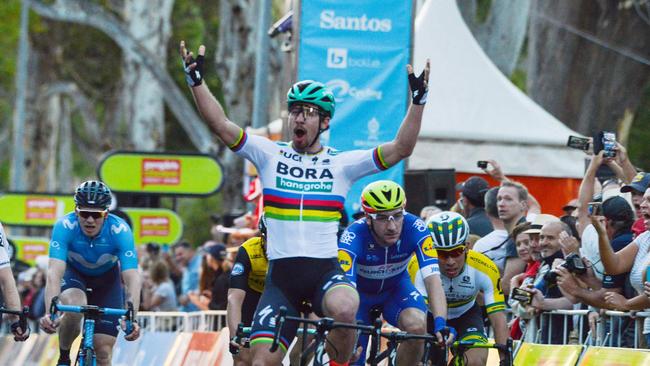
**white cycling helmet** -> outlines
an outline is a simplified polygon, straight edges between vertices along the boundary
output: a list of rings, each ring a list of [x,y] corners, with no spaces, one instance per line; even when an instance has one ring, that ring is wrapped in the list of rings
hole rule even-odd
[[[467,222],[463,216],[457,213],[449,211],[445,211],[431,217],[427,220],[426,225],[432,237],[436,249],[449,250],[465,244],[469,235],[469,227]]]

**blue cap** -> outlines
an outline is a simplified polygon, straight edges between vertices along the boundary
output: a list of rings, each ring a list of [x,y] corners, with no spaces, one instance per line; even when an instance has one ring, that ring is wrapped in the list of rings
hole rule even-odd
[[[622,187],[621,187],[620,191],[624,193],[634,191],[643,194],[650,185],[650,173],[639,172],[633,179],[631,183]]]

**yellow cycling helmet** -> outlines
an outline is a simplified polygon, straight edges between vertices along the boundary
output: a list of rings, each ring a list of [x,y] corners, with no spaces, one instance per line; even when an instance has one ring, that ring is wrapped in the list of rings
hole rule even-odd
[[[361,197],[361,204],[365,213],[372,213],[380,211],[387,211],[405,207],[406,201],[406,197],[404,189],[398,183],[388,180],[380,180],[368,184],[363,190]]]

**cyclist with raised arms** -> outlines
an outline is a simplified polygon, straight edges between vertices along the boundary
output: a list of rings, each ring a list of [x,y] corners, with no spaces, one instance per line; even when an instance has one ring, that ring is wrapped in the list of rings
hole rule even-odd
[[[435,332],[442,344],[444,329],[450,330],[449,342],[453,341],[455,330],[446,327],[447,307],[439,273],[437,256],[430,236],[423,221],[416,216],[405,211],[406,197],[403,188],[397,183],[387,180],[381,180],[368,184],[361,193],[361,206],[366,216],[356,221],[348,227],[339,240],[339,262],[346,275],[355,284],[360,297],[360,306],[356,318],[366,324],[372,324],[371,313],[375,311],[381,311],[384,320],[403,331],[416,334],[426,334],[427,316],[427,306],[423,298],[411,282],[407,270],[409,260],[412,256],[419,264],[424,274],[424,285],[430,300],[429,306],[435,317]],[[410,340],[402,344],[398,350],[397,365],[415,365],[422,356],[422,341]],[[365,350],[360,354],[364,356],[369,336],[361,336],[359,343]],[[365,365],[365,357],[361,357],[354,365]]]
[[[57,365],[70,365],[70,348],[74,339],[80,334],[81,314],[68,313],[52,321],[49,312],[49,305],[53,297],[58,296],[61,303],[68,305],[91,305],[114,308],[126,308],[122,280],[126,288],[127,300],[132,302],[136,312],[139,305],[141,281],[137,268],[138,264],[132,231],[124,220],[108,212],[112,197],[109,189],[103,182],[91,180],[82,183],[77,187],[74,195],[75,211],[64,216],[55,223],[49,248],[49,263],[45,291],[46,313],[40,320],[40,326],[46,333],[54,333],[59,328],[60,355]],[[94,343],[98,365],[110,365],[113,346],[120,326],[124,331],[126,325],[116,316],[105,316],[95,327]],[[139,337],[139,325],[134,320],[131,334],[125,335],[125,339],[131,341]],[[87,297],[87,289],[91,289]]]
[[[10,260],[9,249],[9,243],[2,224],[0,224],[0,287],[6,308],[9,310],[21,311],[21,305],[20,298],[13,275]],[[28,324],[24,330],[20,327],[19,316],[6,314],[4,317],[11,322],[10,328],[15,341],[24,341],[30,336],[30,330]]]
[[[432,238],[438,256],[443,288],[446,296],[448,309],[448,324],[458,330],[458,339],[462,341],[487,342],[481,309],[476,300],[477,296],[482,293],[488,317],[493,328],[496,342],[500,344],[506,344],[508,336],[507,321],[504,313],[505,305],[503,292],[500,286],[500,275],[497,267],[492,260],[483,254],[467,249],[467,241],[469,234],[469,226],[462,216],[453,212],[443,212],[429,218],[426,224]],[[467,358],[467,365],[485,365],[487,361],[487,349],[469,349],[465,354]],[[417,263],[413,261],[409,265],[409,272],[419,292],[426,297],[422,271],[418,269]],[[505,364],[507,355],[500,352],[501,364]]]
[[[282,328],[280,343],[281,352],[270,352],[275,326],[275,316],[281,306],[287,306],[289,316],[298,316],[298,308],[303,301],[309,301],[317,315],[331,317],[338,322],[354,323],[359,301],[358,294],[341,270],[337,260],[337,226],[346,196],[352,184],[362,177],[387,169],[410,155],[416,143],[427,95],[429,62],[420,76],[415,77],[411,65],[407,66],[413,101],[394,140],[372,149],[341,152],[320,143],[321,133],[328,129],[335,112],[335,101],[332,92],[322,83],[310,80],[298,82],[291,87],[287,95],[288,119],[291,142],[274,142],[264,137],[250,135],[227,118],[221,106],[202,81],[205,47],[200,45],[196,60],[181,41],[180,49],[187,81],[199,111],[211,130],[234,152],[252,162],[256,167],[263,185],[264,209],[268,227],[267,251],[269,259],[269,269],[264,290],[254,318],[251,345],[254,365],[278,365],[296,333],[297,324],[289,323]],[[331,360],[344,364],[352,355],[355,342],[355,330],[337,329],[329,333],[328,351]]]

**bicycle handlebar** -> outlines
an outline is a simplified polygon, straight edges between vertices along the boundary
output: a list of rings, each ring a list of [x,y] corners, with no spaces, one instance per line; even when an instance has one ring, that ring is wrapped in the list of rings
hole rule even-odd
[[[0,314],[6,314],[17,315],[19,318],[18,323],[23,332],[25,332],[27,328],[27,316],[29,312],[29,308],[28,306],[24,306],[21,310],[15,310],[9,309],[2,307],[0,307]]]
[[[100,307],[93,305],[70,305],[60,304],[58,296],[55,296],[52,300],[50,306],[50,319],[54,321],[57,317],[56,312],[69,312],[85,314],[98,317],[104,315],[124,316],[126,324],[126,334],[130,334],[133,330],[133,323],[135,315],[134,307],[131,301],[127,301],[127,309],[107,308]]]
[[[286,321],[291,321],[300,323],[309,324],[316,326],[315,334],[323,334],[328,331],[340,328],[349,329],[353,329],[363,332],[361,333],[371,334],[376,330],[375,326],[361,325],[337,322],[336,322],[331,318],[322,318],[318,320],[314,320],[300,317],[287,316],[287,307],[281,306],[275,318],[276,320],[276,327],[274,332],[274,336],[270,351],[275,352],[279,346],[280,338],[280,334]]]

